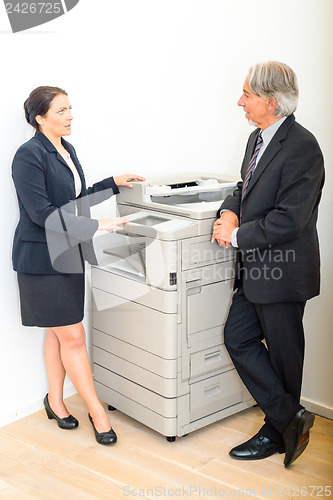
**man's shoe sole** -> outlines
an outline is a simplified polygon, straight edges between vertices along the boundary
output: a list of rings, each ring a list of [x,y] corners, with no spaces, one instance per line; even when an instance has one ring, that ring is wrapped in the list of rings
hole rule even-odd
[[[305,450],[309,442],[309,431],[311,427],[313,427],[315,416],[314,414],[309,412],[305,410],[302,415],[298,423],[297,432],[298,436],[298,440],[297,445],[290,457],[285,456],[284,463],[285,467],[289,467]]]

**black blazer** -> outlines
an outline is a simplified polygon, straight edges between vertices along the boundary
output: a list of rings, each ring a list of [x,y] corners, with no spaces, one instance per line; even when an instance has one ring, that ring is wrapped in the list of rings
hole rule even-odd
[[[13,158],[12,174],[17,194],[20,214],[20,218],[15,232],[12,257],[14,270],[24,273],[37,274],[82,273],[84,269],[84,259],[93,264],[97,263],[91,239],[98,227],[98,221],[90,218],[90,207],[119,192],[112,176],[87,188],[82,168],[72,145],[62,139],[62,144],[69,153],[81,179],[82,189],[80,196],[76,200],[73,174],[66,162],[45,135],[37,131],[34,137],[20,147]]]
[[[295,121],[295,116],[291,115],[284,122],[277,131],[259,161],[254,172],[242,203],[242,221],[237,234],[239,249],[236,262],[242,265],[244,292],[249,300],[256,303],[268,303],[292,301],[305,301],[319,293],[320,277],[320,261],[318,239],[316,227],[319,203],[324,182],[324,170],[323,157],[319,146],[314,136]],[[233,193],[222,204],[221,209],[230,209],[239,216],[242,185],[242,180]],[[256,129],[249,138],[241,170],[241,178],[245,178],[246,171],[260,130]],[[239,284],[237,272],[235,287]]]

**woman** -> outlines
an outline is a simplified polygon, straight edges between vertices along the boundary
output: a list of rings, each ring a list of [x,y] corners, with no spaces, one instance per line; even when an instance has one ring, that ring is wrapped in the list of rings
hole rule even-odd
[[[141,176],[129,174],[111,177],[86,188],[83,172],[73,147],[62,137],[71,135],[71,122],[73,118],[67,93],[58,87],[37,87],[30,95],[24,104],[26,119],[36,130],[35,136],[19,148],[13,160],[12,173],[18,199],[20,218],[14,237],[13,252],[13,267],[17,272],[21,307],[22,325],[46,327],[45,358],[49,388],[44,404],[48,418],[55,419],[61,429],[72,429],[78,427],[78,422],[67,410],[63,401],[63,386],[66,373],[87,405],[89,419],[93,427],[97,442],[101,444],[114,444],[117,438],[95,391],[85,340],[85,332],[82,324],[84,305],[84,262],[97,263],[91,238],[98,229],[112,232],[122,223],[127,223],[128,219],[119,217],[97,220],[91,219],[89,206],[97,203],[119,192],[118,186],[131,187],[130,180],[144,180]]]

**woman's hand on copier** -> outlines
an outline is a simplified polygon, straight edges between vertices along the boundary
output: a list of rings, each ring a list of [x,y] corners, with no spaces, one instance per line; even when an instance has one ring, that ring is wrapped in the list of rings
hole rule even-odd
[[[124,224],[130,221],[128,219],[124,217],[114,217],[116,218],[111,218],[99,219],[98,222],[98,230],[104,230],[109,232],[113,232],[116,230],[120,230],[119,224]]]
[[[122,174],[124,175],[115,176],[113,177],[114,181],[117,186],[121,186],[132,187],[132,185],[129,181],[145,181],[145,178],[136,174]]]

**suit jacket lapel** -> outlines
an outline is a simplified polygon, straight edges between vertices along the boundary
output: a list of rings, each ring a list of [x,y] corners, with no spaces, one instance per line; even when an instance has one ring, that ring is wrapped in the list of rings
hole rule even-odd
[[[260,159],[255,169],[246,192],[244,198],[247,196],[262,174],[269,165],[272,160],[275,156],[281,149],[283,147],[281,143],[286,137],[289,130],[295,119],[294,115],[290,115],[285,121],[279,128],[273,137]],[[260,131],[258,128],[258,133],[253,135],[253,139],[255,142]],[[253,144],[253,148],[250,148],[250,140],[249,145],[248,151],[253,151],[254,146]],[[250,155],[249,160],[250,162],[251,157]]]
[[[274,136],[273,138],[261,157],[254,171],[244,197],[247,196],[253,187],[274,157],[282,147],[280,143],[276,143],[272,144],[274,139]]]
[[[70,170],[70,168],[68,164],[52,143],[43,133],[38,130],[37,132],[36,130],[35,136],[44,146],[49,152],[55,153],[58,160],[59,161]],[[77,162],[74,158],[75,155],[72,152],[70,148],[70,144],[66,141],[63,139],[61,139],[62,143],[65,148],[71,155],[73,162],[75,165],[79,173],[82,182],[82,177],[83,173],[81,167],[79,169]]]

